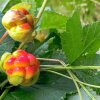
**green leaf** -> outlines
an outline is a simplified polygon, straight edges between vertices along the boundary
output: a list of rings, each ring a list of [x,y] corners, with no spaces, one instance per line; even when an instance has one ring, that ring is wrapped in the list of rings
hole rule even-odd
[[[41,86],[33,86],[35,87],[22,88],[16,89],[16,91],[9,93],[4,100],[42,100],[40,99],[44,100],[48,100],[46,99],[51,100],[63,100],[64,93],[62,92],[64,91],[59,91],[52,88],[47,87],[43,86],[45,87]]]
[[[38,48],[35,50],[34,54],[38,57],[45,57],[46,58],[51,57],[52,53],[55,51],[56,51],[57,48],[59,48],[59,43],[56,42],[60,39],[56,40],[58,39],[54,37],[52,37],[45,42]]]
[[[61,36],[62,48],[65,54],[68,59],[68,62],[71,63],[75,61],[80,55],[82,51],[83,47],[82,38],[82,29],[81,24],[79,19],[80,19],[79,13],[77,12],[75,12],[72,17],[71,17],[67,20],[66,27],[66,32],[62,33]]]
[[[99,85],[100,87],[100,71],[94,70],[75,70],[75,71],[79,78],[81,78],[81,80],[90,84]],[[100,66],[100,55],[96,55],[92,57],[90,56],[86,56],[80,57],[77,61],[72,64],[76,65],[84,65],[82,66],[87,65],[88,65],[92,67],[93,66]],[[100,89],[98,89],[92,88],[97,92],[95,93],[100,94]]]
[[[40,76],[40,78],[37,84],[38,85],[34,85],[31,87],[19,87],[15,89],[15,90],[8,93],[4,100],[24,100],[22,99],[27,100],[48,100],[46,99],[51,100],[64,100],[64,99],[66,92],[70,94],[77,91],[76,90],[76,89],[72,81],[65,78],[60,77],[52,74],[50,73],[42,72]]]
[[[94,22],[94,23],[87,25],[84,27],[83,28],[83,35],[84,49],[84,53],[93,54],[97,53],[96,52],[100,47],[100,22]]]
[[[55,12],[47,11],[46,10],[43,14],[42,21],[40,25],[40,29],[65,29],[66,24],[66,20],[67,20],[66,16],[64,16]]]
[[[43,0],[35,0],[37,7],[37,8],[41,7],[41,6],[43,2]]]
[[[67,100],[80,100],[79,97],[79,95],[77,94],[72,95],[68,96]],[[82,88],[81,91],[82,94],[83,100],[92,100],[85,92]],[[89,92],[91,92],[91,93],[95,98],[95,100],[100,100],[100,96],[98,95],[96,95],[96,93],[90,89],[88,87]]]
[[[51,45],[53,45],[54,38],[50,38],[49,40],[43,43],[40,47],[35,50],[34,54],[38,57],[47,57],[45,56],[49,53],[50,55],[50,50],[49,49]]]
[[[21,2],[21,0],[12,0],[14,1],[10,0],[6,0],[4,4],[3,5],[2,9],[0,10],[3,14],[4,13],[8,10],[14,5]]]

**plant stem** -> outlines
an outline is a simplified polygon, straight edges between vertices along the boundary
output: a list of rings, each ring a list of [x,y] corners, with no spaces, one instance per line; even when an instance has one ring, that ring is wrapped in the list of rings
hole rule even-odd
[[[88,95],[90,97],[91,97],[92,100],[96,100],[94,97],[83,84],[80,83],[80,85]],[[74,75],[73,73],[74,79],[75,77],[78,81],[79,79]]]
[[[72,70],[77,69],[84,69],[82,70],[89,69],[100,69],[100,66],[70,66],[66,67],[68,66],[64,67],[60,65],[40,65],[42,68],[47,69],[62,70],[69,69],[74,69]]]
[[[84,100],[82,98],[82,95],[79,87],[76,80],[75,79],[73,75],[69,69],[68,71],[67,71],[72,78],[73,81],[77,89],[80,99],[80,100]]]
[[[49,59],[45,58],[37,58],[38,60],[47,61],[59,62],[63,63],[61,62],[64,62],[58,59],[51,59],[47,58]],[[87,86],[95,88],[100,88],[100,86],[89,84],[76,79],[76,81]],[[67,76],[60,73],[63,77],[65,77],[69,79],[73,79],[72,78],[68,76],[66,77]],[[41,71],[46,71],[47,69],[42,68],[44,69],[42,69],[41,67]],[[58,72],[54,71],[51,73],[55,72],[57,73],[53,73],[59,75]],[[69,64],[66,65],[66,66],[67,67]],[[51,71],[50,69],[49,71]]]
[[[5,2],[4,6],[2,8],[1,12],[3,12],[4,11],[6,7],[9,3],[11,0],[7,0],[7,2]]]
[[[40,71],[45,71],[58,75],[72,80],[72,78],[68,76],[58,72],[50,70],[42,70]],[[89,84],[76,79],[75,79],[77,82],[87,86],[95,88],[99,88],[100,90],[100,86]]]
[[[83,89],[92,100],[96,100],[94,97],[83,84],[80,84]]]
[[[4,100],[3,99],[6,95],[10,89],[10,87],[9,87],[7,88],[6,88],[2,94],[1,93],[0,100]]]
[[[8,83],[8,79],[7,79],[0,84],[0,88],[2,88]]]
[[[78,85],[72,74],[70,70],[67,70],[68,73],[71,77],[77,89],[78,93],[80,97],[80,100],[82,100],[82,94],[81,93]],[[66,68],[68,65],[67,65],[62,61],[58,59],[53,59],[41,58],[36,58],[39,60],[51,61],[58,62],[62,65],[64,65],[62,66]]]
[[[7,37],[8,33],[7,30],[0,39],[0,43],[2,43],[3,40]]]
[[[24,45],[26,42],[25,41],[23,42],[19,45],[18,49],[21,49]]]
[[[44,0],[40,9],[39,13],[37,15],[37,20],[35,24],[36,25],[40,19],[42,14],[44,10],[48,0]]]

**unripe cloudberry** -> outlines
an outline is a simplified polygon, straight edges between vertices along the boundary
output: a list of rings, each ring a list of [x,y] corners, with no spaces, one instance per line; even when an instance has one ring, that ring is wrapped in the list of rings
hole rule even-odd
[[[21,50],[16,50],[16,51],[11,54],[12,53],[4,53],[1,58],[2,65],[2,69],[7,75],[9,83],[15,86],[19,85],[19,84],[24,86],[28,86],[34,84],[37,80],[39,76],[39,63],[35,56],[31,54],[26,52],[27,51]]]
[[[32,40],[32,34],[34,26],[34,21],[32,15],[30,14],[29,13],[27,10],[21,7],[14,7],[14,8],[9,10],[9,12],[8,10],[4,16],[3,15],[2,22],[3,26],[7,29],[9,35],[15,40],[21,42],[25,41],[25,38],[28,42]]]

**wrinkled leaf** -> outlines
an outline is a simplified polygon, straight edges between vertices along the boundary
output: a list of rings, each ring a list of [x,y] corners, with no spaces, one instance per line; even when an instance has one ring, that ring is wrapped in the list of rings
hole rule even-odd
[[[33,85],[32,87],[22,87],[16,88],[16,91],[12,91],[6,96],[4,100],[24,100],[22,99],[27,100],[41,100],[41,99],[45,100],[49,99],[47,100],[64,100],[64,99],[66,92],[70,94],[77,91],[76,90],[76,89],[72,81],[69,80],[55,75],[47,73],[42,73],[38,82],[37,85]]]
[[[95,22],[91,24],[87,25],[84,27],[83,28],[83,37],[84,47],[84,51],[82,52],[89,54],[95,54],[96,52],[100,47],[100,22],[98,21],[99,22]]]
[[[75,61],[80,55],[82,51],[83,47],[82,40],[82,27],[79,19],[80,19],[79,13],[77,12],[76,12],[71,16],[73,17],[71,17],[67,20],[66,27],[66,32],[62,33],[61,36],[62,48],[65,54],[68,59],[68,62],[71,63]]]
[[[100,87],[100,71],[94,70],[77,70],[75,71],[79,78],[80,76],[81,80],[90,84],[99,85]],[[75,65],[88,65],[92,67],[93,66],[100,66],[100,55],[96,55],[92,57],[91,56],[87,56],[81,57],[73,64]],[[96,93],[100,94],[100,89],[93,88],[96,92]]]

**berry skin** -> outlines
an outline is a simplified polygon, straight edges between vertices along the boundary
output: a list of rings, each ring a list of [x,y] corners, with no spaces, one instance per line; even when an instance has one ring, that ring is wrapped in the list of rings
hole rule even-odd
[[[33,54],[28,54],[28,58],[30,62],[30,65],[35,65],[39,62],[38,61],[35,56],[31,55]]]
[[[27,56],[20,56],[17,58],[16,59],[14,63],[14,66],[21,67],[25,67],[30,65],[29,60]]]
[[[34,75],[35,72],[34,67],[35,66],[30,66],[25,68],[26,72],[26,73],[25,79],[28,80],[26,79],[31,79]]]
[[[24,50],[17,50],[11,54],[10,52],[10,55],[6,57],[2,56],[3,58],[0,59],[4,59],[3,64],[2,62],[2,67],[8,78],[9,83],[15,86],[20,85],[29,86],[33,84],[38,80],[39,74],[39,63],[35,56],[29,53],[28,53]]]
[[[5,70],[9,69],[14,68],[14,64],[15,58],[12,56],[8,57],[7,59],[4,63],[4,68],[3,66],[4,70]]]
[[[24,50],[17,50],[13,52],[13,56],[17,58],[18,57],[22,55],[27,56],[27,52]]]

